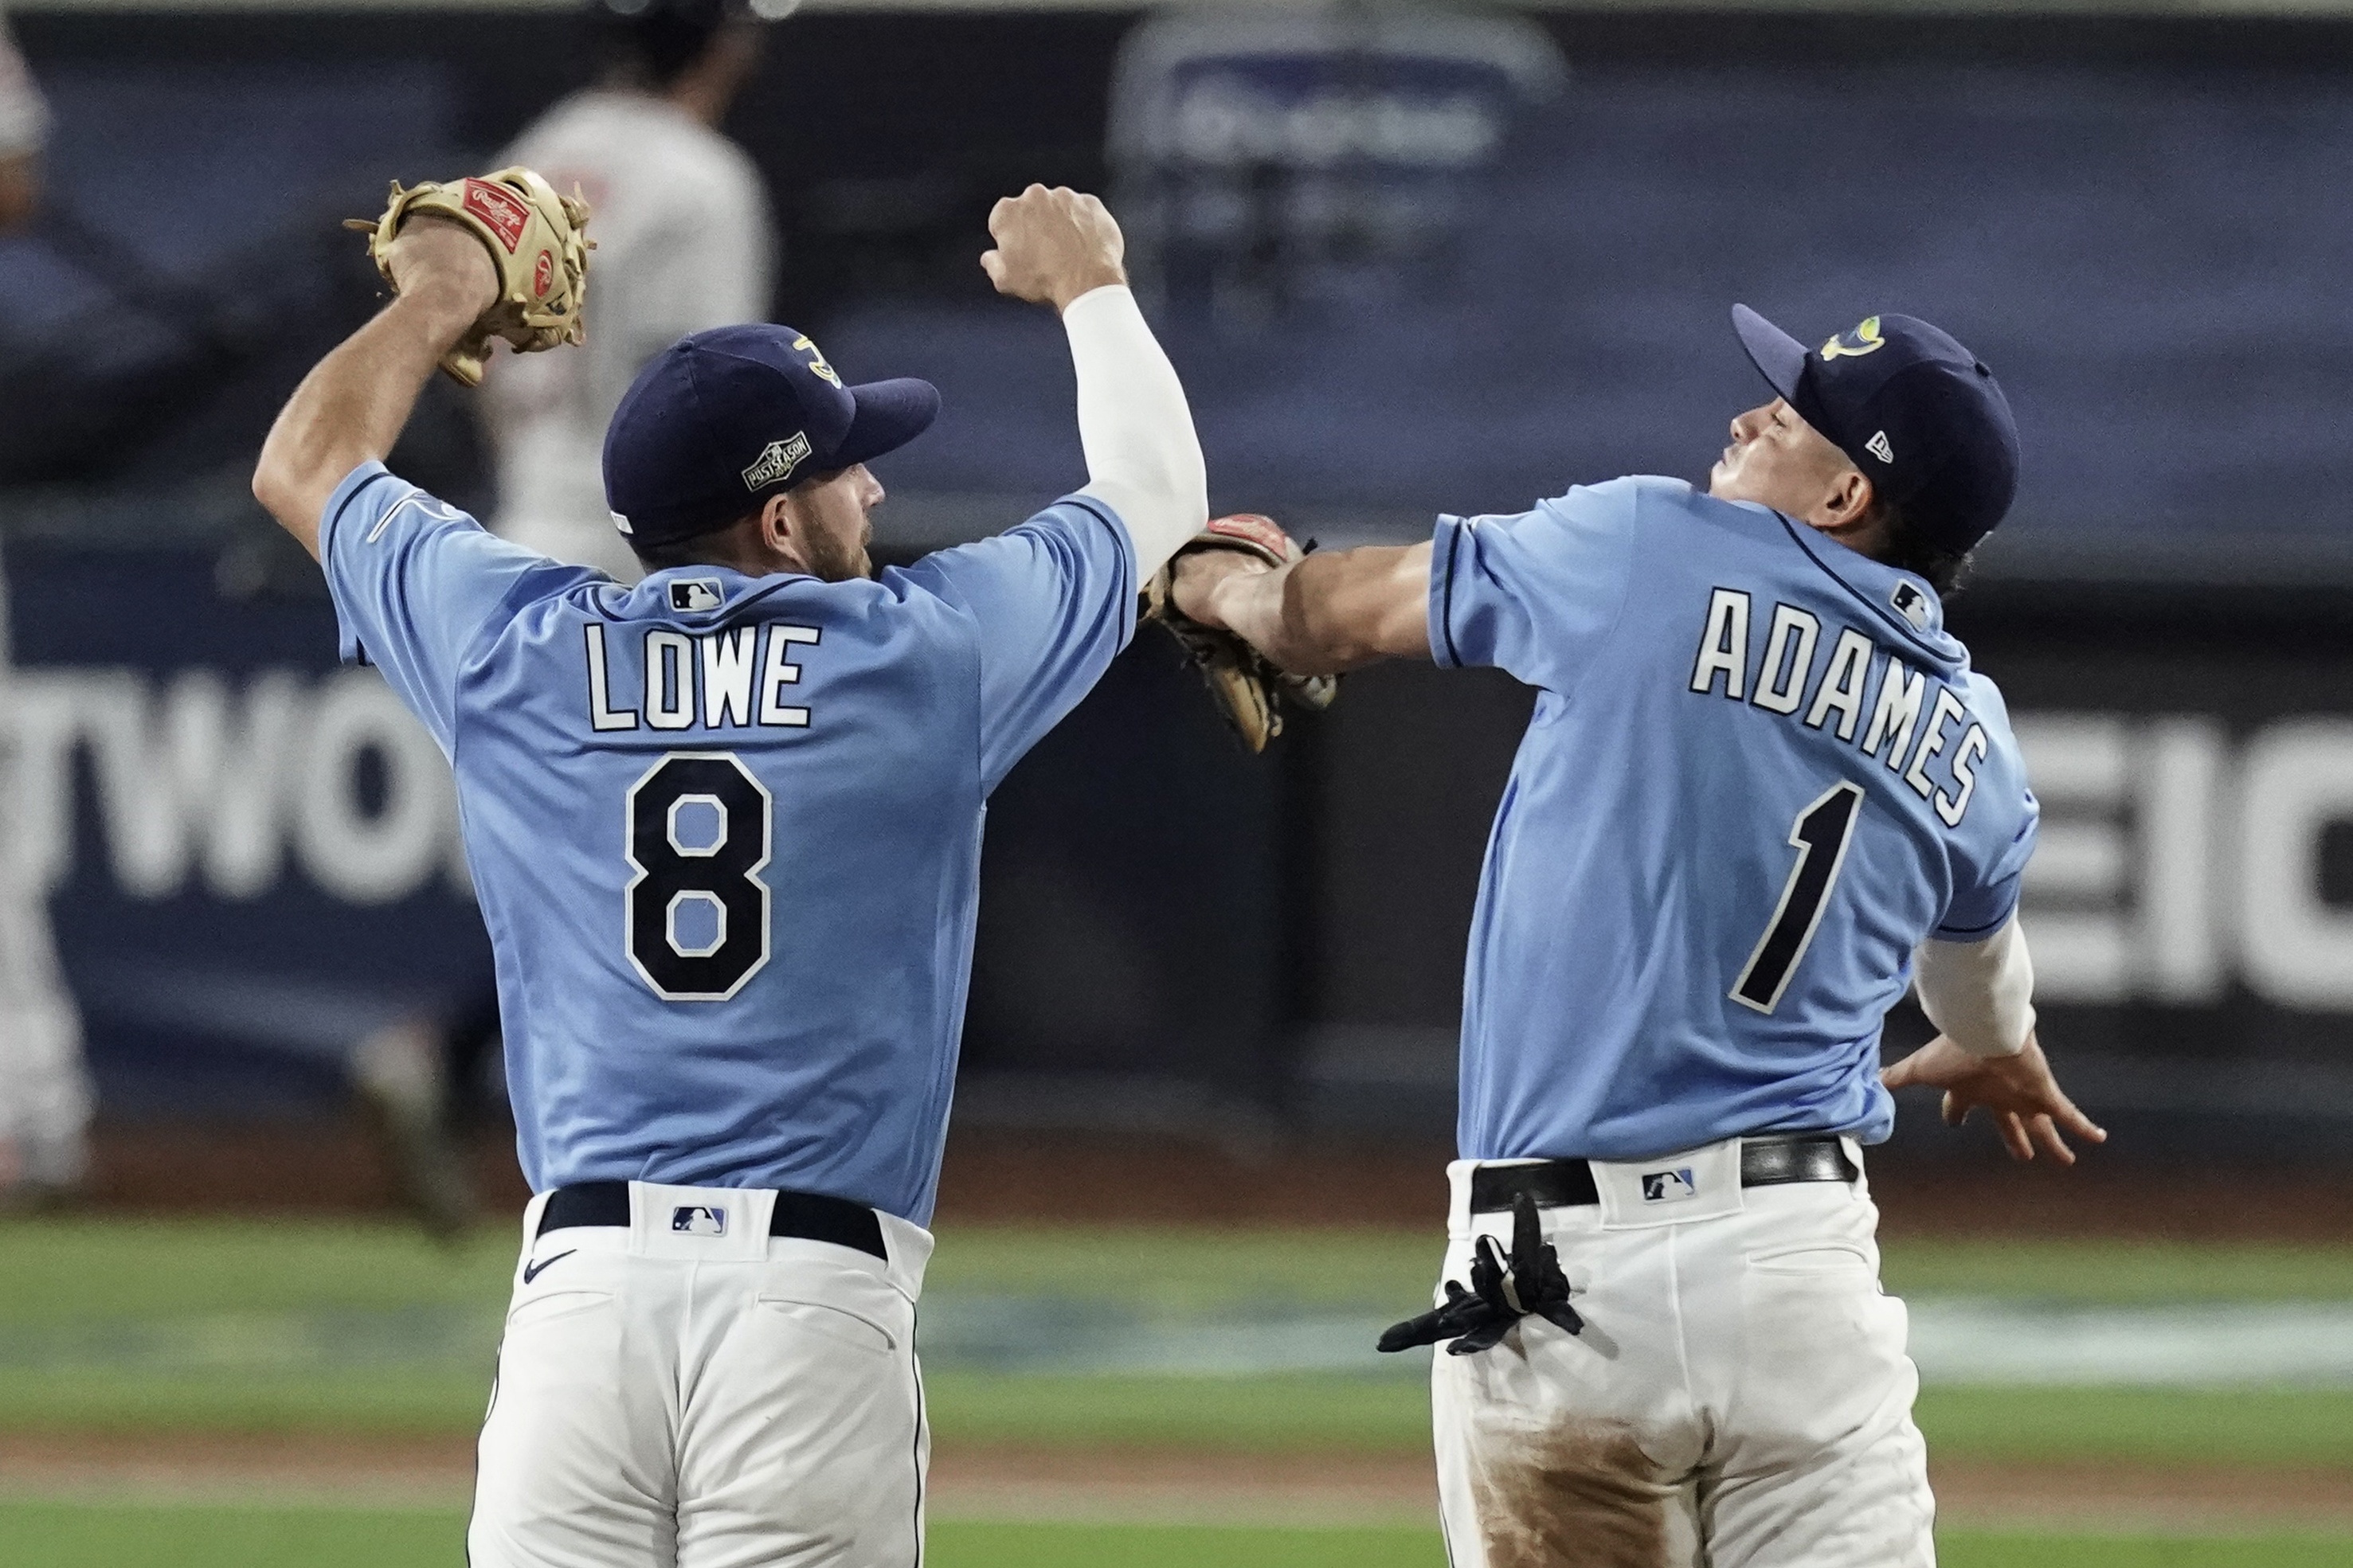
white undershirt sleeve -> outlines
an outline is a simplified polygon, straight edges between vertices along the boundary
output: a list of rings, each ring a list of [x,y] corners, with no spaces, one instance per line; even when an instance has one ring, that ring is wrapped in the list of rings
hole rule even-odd
[[[1082,493],[1103,500],[1126,523],[1136,555],[1139,579],[1148,578],[1208,521],[1205,464],[1181,383],[1126,286],[1098,287],[1071,302],[1062,315],[1076,373],[1078,423],[1091,479]]]
[[[1915,984],[1923,1010],[1937,1029],[1974,1057],[1988,1058],[2013,1055],[2022,1050],[2037,1019],[2031,1001],[2033,976],[2031,962],[2020,923],[2014,916],[1997,934],[1977,942],[1924,942],[1915,953]]]

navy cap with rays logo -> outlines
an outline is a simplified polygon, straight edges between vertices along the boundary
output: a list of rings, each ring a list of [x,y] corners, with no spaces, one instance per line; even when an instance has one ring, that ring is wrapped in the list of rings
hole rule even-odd
[[[757,508],[765,499],[808,479],[870,460],[904,444],[930,426],[941,405],[935,387],[909,378],[848,386],[809,337],[790,327],[754,322],[690,334],[659,354],[641,370],[617,406],[605,436],[603,468],[607,502],[617,527],[640,545],[663,545],[725,526]]]
[[[2020,438],[2007,398],[1989,368],[1949,334],[1918,318],[1893,313],[1875,315],[1810,351],[1746,305],[1734,305],[1733,321],[1744,347],[1760,373],[1806,423],[1840,448],[1872,482],[1875,495],[1897,506],[1936,543],[1954,550],[1971,547],[2003,519],[2015,497],[2020,466]]]

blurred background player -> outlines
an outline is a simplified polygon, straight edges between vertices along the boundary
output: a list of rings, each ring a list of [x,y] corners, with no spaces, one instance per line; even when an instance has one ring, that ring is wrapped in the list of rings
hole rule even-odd
[[[79,1017],[58,969],[44,890],[34,871],[35,856],[13,807],[24,796],[5,736],[0,735],[0,1208],[40,1204],[69,1193],[80,1184],[87,1168],[86,1133],[92,1099],[82,1063]],[[40,203],[39,155],[49,119],[42,98],[0,15],[0,235],[22,227],[33,219]],[[5,573],[0,574],[0,707],[4,707],[11,658]]]
[[[568,564],[593,566],[628,584],[644,570],[612,522],[600,479],[602,440],[611,414],[643,363],[680,337],[707,328],[764,319],[771,304],[776,245],[764,181],[751,158],[718,128],[765,53],[765,23],[790,13],[794,0],[592,0],[583,17],[600,55],[600,79],[554,105],[490,163],[538,168],[561,191],[581,190],[592,205],[597,249],[586,309],[587,342],[576,353],[499,356],[483,384],[482,409],[494,450],[499,505],[491,526],[501,536]],[[401,1193],[429,1230],[451,1235],[473,1215],[475,1193],[462,1136],[488,1082],[487,1063],[499,1040],[498,1004],[486,963],[480,982],[447,1014],[404,1017],[364,1040],[353,1056],[353,1079],[391,1157]]]
[[[613,527],[599,477],[603,437],[613,410],[644,363],[681,337],[706,328],[764,319],[771,304],[776,246],[764,181],[751,158],[718,129],[740,89],[759,66],[764,46],[763,16],[780,16],[791,6],[770,5],[757,15],[745,0],[596,0],[589,12],[605,63],[599,82],[558,102],[491,163],[540,169],[561,192],[579,188],[592,205],[597,248],[586,308],[587,341],[579,353],[502,357],[485,382],[484,408],[496,449],[499,498],[494,531],[565,563],[597,566],[626,584],[643,574],[627,542]]]

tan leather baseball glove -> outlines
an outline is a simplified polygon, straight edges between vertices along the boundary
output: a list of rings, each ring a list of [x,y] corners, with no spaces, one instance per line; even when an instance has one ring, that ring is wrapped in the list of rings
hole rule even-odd
[[[1200,671],[1221,713],[1251,752],[1258,752],[1282,730],[1282,700],[1311,711],[1328,708],[1337,694],[1337,677],[1296,677],[1282,671],[1234,633],[1198,625],[1177,610],[1170,592],[1176,561],[1197,551],[1212,549],[1240,550],[1278,568],[1302,557],[1304,552],[1271,520],[1260,514],[1235,514],[1213,520],[1144,586],[1140,618],[1158,622],[1171,632]]]
[[[406,188],[393,181],[388,207],[377,219],[347,219],[345,227],[370,233],[369,252],[388,284],[393,283],[387,251],[404,222],[419,213],[448,219],[473,230],[488,249],[501,280],[501,296],[440,363],[444,371],[465,386],[480,384],[491,339],[502,338],[520,353],[585,342],[583,316],[591,240],[584,233],[591,210],[582,196],[559,195],[535,171],[513,165],[486,175]]]

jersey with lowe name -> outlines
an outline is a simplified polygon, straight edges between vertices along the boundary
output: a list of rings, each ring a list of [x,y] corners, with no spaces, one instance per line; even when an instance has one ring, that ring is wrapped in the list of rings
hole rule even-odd
[[[1005,534],[850,583],[697,567],[659,571],[631,588],[520,549],[372,462],[349,475],[326,506],[320,542],[348,658],[373,661],[453,758],[470,867],[493,942],[522,1166],[535,1191],[591,1179],[795,1189],[847,1198],[928,1224],[967,990],[985,800],[1013,763],[1085,694],[1134,630],[1136,564],[1124,526],[1097,500],[1070,497]]]
[[[1458,1137],[1463,1157],[1644,1159],[1738,1135],[1831,1131],[1878,1142],[1893,1130],[1893,1102],[1877,1079],[1882,1017],[1907,989],[1912,952],[1923,939],[1981,940],[2010,919],[2039,816],[2000,693],[1943,627],[1941,605],[1928,586],[1761,506],[1715,500],[1677,480],[1636,477],[1573,490],[1519,517],[1441,518],[1434,540],[1429,630],[1439,664],[1496,666],[1540,690],[1488,844],[1467,962]]]

